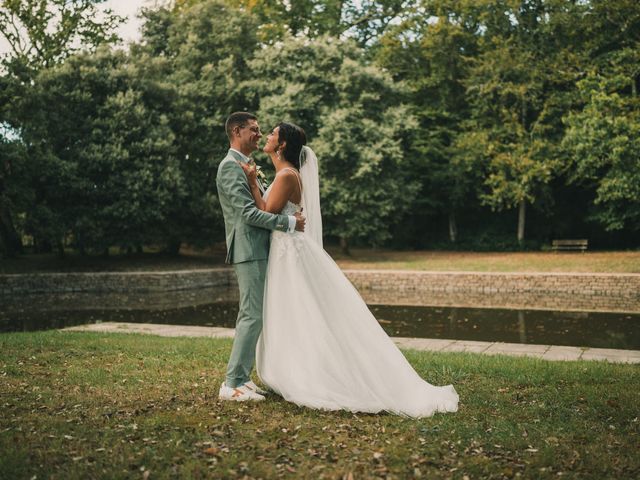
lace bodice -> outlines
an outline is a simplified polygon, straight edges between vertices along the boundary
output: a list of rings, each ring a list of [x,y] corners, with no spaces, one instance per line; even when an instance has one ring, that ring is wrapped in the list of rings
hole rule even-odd
[[[284,255],[290,252],[296,256],[300,255],[304,240],[304,233],[296,231],[292,233],[283,232],[274,229],[271,234],[270,258],[273,259],[281,260]],[[287,202],[279,214],[286,215],[293,215],[301,209],[300,206],[288,200]],[[265,195],[265,200],[268,193],[268,189]]]
[[[293,215],[297,212],[300,211],[300,206],[290,201],[288,201],[283,208],[280,213],[283,215]]]

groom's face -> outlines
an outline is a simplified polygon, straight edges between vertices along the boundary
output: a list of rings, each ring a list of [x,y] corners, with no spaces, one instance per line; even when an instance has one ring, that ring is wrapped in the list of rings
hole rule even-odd
[[[239,133],[241,145],[244,147],[242,148],[252,152],[258,149],[258,143],[262,137],[259,126],[258,122],[255,120],[248,120],[244,126],[240,127],[238,131]]]

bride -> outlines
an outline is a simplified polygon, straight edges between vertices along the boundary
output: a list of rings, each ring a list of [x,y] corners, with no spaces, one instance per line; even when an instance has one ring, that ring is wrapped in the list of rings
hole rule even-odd
[[[373,413],[383,411],[410,417],[425,417],[437,412],[456,412],[458,405],[458,396],[453,386],[434,386],[423,380],[414,370],[371,313],[357,291],[322,247],[322,227],[319,196],[318,162],[314,152],[306,145],[306,135],[300,127],[287,123],[280,123],[269,135],[263,151],[270,155],[276,170],[275,180],[262,197],[258,183],[255,165],[243,165],[257,206],[261,210],[289,215],[303,209],[307,219],[305,232],[290,234],[272,231],[264,299],[263,329],[257,345],[256,362],[257,373],[263,383],[285,399],[298,405],[318,409]]]

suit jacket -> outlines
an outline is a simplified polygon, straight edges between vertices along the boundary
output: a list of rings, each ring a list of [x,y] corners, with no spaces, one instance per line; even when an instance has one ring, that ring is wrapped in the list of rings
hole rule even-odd
[[[247,181],[245,173],[238,163],[246,161],[242,156],[230,149],[226,156],[218,167],[216,181],[219,201],[222,208],[225,225],[227,252],[226,263],[237,263],[268,258],[270,233],[271,230],[287,231],[289,226],[289,216],[269,213],[259,210],[256,206]]]

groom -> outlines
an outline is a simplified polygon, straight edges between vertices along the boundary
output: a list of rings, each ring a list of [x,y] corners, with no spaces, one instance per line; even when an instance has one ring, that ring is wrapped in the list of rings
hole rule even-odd
[[[228,117],[225,127],[230,144],[230,149],[218,168],[216,180],[219,201],[222,208],[225,224],[227,252],[226,262],[234,265],[240,291],[239,310],[236,322],[235,336],[225,378],[219,390],[220,400],[243,401],[264,401],[264,391],[256,386],[249,378],[255,361],[256,344],[262,329],[263,297],[271,229],[285,232],[304,231],[305,218],[299,213],[291,216],[273,214],[259,210],[256,206],[244,172],[240,164],[250,162],[249,155],[258,148],[258,142],[262,137],[256,116],[246,112],[235,112]]]

